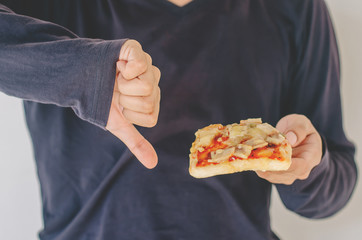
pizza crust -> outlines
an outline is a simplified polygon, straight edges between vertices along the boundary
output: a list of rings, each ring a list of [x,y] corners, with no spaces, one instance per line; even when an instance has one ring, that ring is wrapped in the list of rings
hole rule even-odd
[[[200,143],[207,144],[210,139],[217,137],[218,132],[214,129],[222,129],[226,128],[230,129],[233,125],[238,132],[241,128],[235,127],[236,126],[244,125],[246,120],[242,120],[240,124],[231,124],[224,127],[222,124],[214,124],[206,127],[200,130],[195,133],[196,137],[195,141],[194,141],[190,150],[190,164],[189,171],[190,175],[196,178],[203,178],[218,175],[245,171],[249,170],[256,171],[258,170],[263,171],[278,171],[287,170],[290,166],[292,149],[288,141],[283,136],[283,141],[276,146],[280,152],[281,159],[263,158],[241,159],[237,159],[233,161],[222,161],[219,163],[215,164],[210,160],[207,162],[211,163],[204,166],[197,166],[198,160],[198,152],[203,150]],[[269,125],[263,124],[262,128],[269,128],[265,130],[265,132],[272,131],[274,132],[261,136],[266,140],[270,134],[280,134],[279,131]],[[253,118],[249,123],[255,121],[255,125],[262,123]],[[277,140],[278,136],[273,139],[279,143],[281,139]],[[258,135],[258,132],[253,133],[254,135]],[[242,139],[241,134],[239,139]],[[231,135],[236,133],[230,133]]]

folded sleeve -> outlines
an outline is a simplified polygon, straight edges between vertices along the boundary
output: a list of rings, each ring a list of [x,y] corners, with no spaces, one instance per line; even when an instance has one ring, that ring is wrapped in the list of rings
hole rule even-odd
[[[122,45],[126,39],[108,41],[104,40],[81,38],[70,31],[58,25],[14,13],[4,5],[0,4],[0,91],[8,95],[23,99],[46,104],[53,104],[63,107],[71,107],[79,117],[100,127],[104,128],[107,122],[114,86],[116,70],[116,63]]]
[[[355,187],[357,176],[357,168],[354,160],[355,146],[346,138],[343,128],[340,93],[340,69],[337,45],[333,28],[325,2],[321,0],[313,1],[306,1],[300,24],[296,31],[295,49],[294,56],[295,62],[291,63],[290,79],[291,83],[289,88],[287,100],[285,99],[284,114],[295,113],[303,114],[308,117],[319,132],[323,140],[323,156],[320,164],[313,169],[308,179],[295,181],[292,185],[277,185],[277,189],[282,200],[287,208],[303,216],[310,218],[321,218],[331,216],[347,204]]]

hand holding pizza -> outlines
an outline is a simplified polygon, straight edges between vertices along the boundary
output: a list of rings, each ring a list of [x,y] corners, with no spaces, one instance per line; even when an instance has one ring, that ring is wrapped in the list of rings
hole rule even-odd
[[[158,160],[156,152],[152,146],[137,130],[133,125],[134,124],[145,127],[154,127],[158,119],[160,99],[160,89],[158,85],[160,78],[160,72],[158,68],[152,65],[152,60],[150,56],[142,50],[141,44],[134,40],[128,40],[123,45],[121,49],[119,59],[117,63],[117,68],[116,79],[112,101],[108,120],[106,128],[108,130],[123,142],[144,166],[148,168],[152,168],[156,166]]]
[[[312,169],[320,163],[322,155],[322,144],[321,137],[308,118],[302,115],[293,114],[286,116],[279,121],[276,127],[279,131],[283,133],[289,141],[292,147],[292,163],[289,169],[285,171],[265,171],[267,172],[257,171],[258,176],[267,180],[272,183],[291,185],[296,179],[304,180],[308,178]]]

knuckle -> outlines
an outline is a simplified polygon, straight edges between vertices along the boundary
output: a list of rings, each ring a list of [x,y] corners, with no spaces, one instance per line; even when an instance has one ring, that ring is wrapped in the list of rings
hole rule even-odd
[[[322,152],[322,146],[318,147],[320,146],[316,146],[316,147],[310,150],[312,155],[313,156],[314,156],[312,160],[314,160],[315,164],[315,165],[319,164],[320,160],[321,162]]]
[[[305,128],[308,130],[310,130],[312,126],[313,126],[311,121],[310,120],[310,119],[303,115],[304,122],[305,124]]]
[[[161,72],[159,68],[155,66],[152,66],[156,76],[157,76],[158,79],[156,80],[160,79],[161,75]]]
[[[155,95],[154,104],[156,108],[157,103],[158,104],[160,104],[161,98],[161,92],[159,88],[159,86],[156,91],[157,91]]]
[[[121,94],[120,93],[118,97],[117,101],[118,99],[118,104],[120,104],[120,106],[125,106],[126,102],[123,95]]]
[[[143,82],[142,86],[142,90],[145,96],[150,96],[152,93],[153,89],[153,85],[151,83],[147,82]]]
[[[144,127],[151,128],[153,127],[157,124],[153,121],[150,121],[144,125],[146,126]]]
[[[141,48],[142,50],[142,47],[140,43],[136,40],[132,39],[130,39],[125,42],[134,47]]]
[[[301,129],[306,130],[307,127],[305,126],[307,125],[305,121],[301,120],[303,121],[298,121],[297,126],[297,127]]]
[[[143,104],[143,109],[145,112],[146,113],[151,114],[153,112],[155,105],[153,101],[145,101]]]
[[[299,174],[297,178],[301,180],[304,180],[308,178],[310,174],[310,168],[309,166],[305,166],[303,169],[303,171]]]
[[[305,173],[301,175],[297,178],[301,180],[305,180],[309,177],[309,173]]]
[[[150,55],[150,53],[149,55],[146,51],[145,54],[147,61],[151,66],[152,64],[152,57]]]
[[[156,100],[157,104],[160,104],[161,100],[161,91],[159,87],[157,89],[157,96]]]
[[[142,72],[144,72],[147,68],[147,64],[144,60],[140,59],[135,59],[134,62],[135,67],[137,68]]]
[[[120,91],[121,92],[123,88],[124,84],[124,82],[122,80],[118,79],[117,80],[115,86],[115,90],[118,91]]]
[[[150,114],[149,117],[148,121],[148,125],[147,127],[151,128],[155,126],[156,126],[156,125],[158,121],[158,116],[153,114]]]
[[[139,139],[136,143],[135,141],[132,145],[128,146],[128,147],[131,152],[133,152],[138,149],[140,149],[142,145],[144,145],[146,140],[143,138]]]
[[[300,114],[297,114],[298,124],[300,128],[306,131],[308,131],[309,130],[311,125],[312,125],[310,119],[304,115]]]

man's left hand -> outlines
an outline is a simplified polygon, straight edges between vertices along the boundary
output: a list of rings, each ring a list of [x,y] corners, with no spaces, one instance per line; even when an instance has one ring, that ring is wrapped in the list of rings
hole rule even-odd
[[[322,142],[319,134],[309,119],[303,115],[292,114],[284,117],[279,121],[276,127],[279,131],[285,135],[292,147],[292,163],[289,169],[285,171],[268,171],[264,172],[260,171],[256,172],[258,176],[269,181],[270,183],[281,184],[291,185],[296,179],[303,180],[308,178],[312,169],[320,163],[322,156]]]

